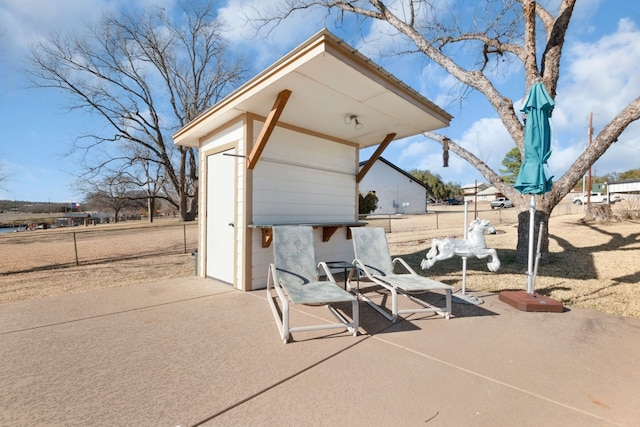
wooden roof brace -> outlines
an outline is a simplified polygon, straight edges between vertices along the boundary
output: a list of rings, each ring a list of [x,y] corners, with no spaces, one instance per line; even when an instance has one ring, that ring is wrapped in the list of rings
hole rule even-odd
[[[268,116],[267,117],[258,137],[256,143],[249,156],[247,165],[248,169],[253,169],[260,157],[278,121],[291,94],[290,90],[285,89],[279,93]]]
[[[356,183],[359,183],[373,165],[378,159],[389,144],[395,137],[397,133],[389,133],[379,145],[374,153],[367,162],[362,168],[359,172],[356,177]]]

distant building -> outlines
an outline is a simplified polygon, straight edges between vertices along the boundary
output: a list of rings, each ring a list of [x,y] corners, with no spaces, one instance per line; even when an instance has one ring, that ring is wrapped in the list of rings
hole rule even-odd
[[[611,193],[621,193],[636,194],[640,194],[640,180],[624,180],[626,181],[613,182],[609,183],[606,189]]]
[[[504,195],[495,187],[492,186],[478,192],[477,197],[478,201],[485,201],[489,202],[499,197],[504,197]]]
[[[640,180],[636,179],[634,180],[627,180],[616,182],[608,183],[603,192],[603,193],[614,194],[619,194],[622,198],[627,200],[630,204],[632,206],[637,210],[640,206]]]
[[[76,212],[69,212],[65,214],[65,217],[57,219],[57,226],[66,227],[83,225],[87,226],[91,224],[93,225],[102,224],[106,224],[110,222],[110,214],[100,213]]]
[[[359,192],[364,196],[370,191],[375,193],[378,198],[378,209],[372,214],[412,214],[425,213],[427,209],[427,198],[431,189],[405,171],[380,156],[359,184]],[[360,162],[361,169],[366,162]]]
[[[476,194],[490,187],[484,183],[470,183],[472,184],[467,184],[461,187],[462,197],[463,195],[463,201],[475,201]]]

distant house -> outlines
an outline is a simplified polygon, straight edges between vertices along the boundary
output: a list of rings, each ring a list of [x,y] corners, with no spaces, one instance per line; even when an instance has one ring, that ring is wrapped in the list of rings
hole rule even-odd
[[[477,197],[478,201],[485,201],[489,202],[499,197],[504,197],[504,195],[495,187],[492,186],[480,191],[477,193]]]
[[[430,192],[429,187],[418,181],[410,174],[380,156],[359,184],[359,192],[364,196],[370,191],[375,193],[378,198],[378,209],[372,214],[415,214],[427,212],[427,197]],[[360,162],[361,169],[367,162]]]
[[[640,194],[640,180],[623,180],[625,181],[614,182],[608,183],[608,191],[611,193],[621,193]]]
[[[461,190],[464,201],[473,201],[478,193],[485,190],[490,186],[484,183],[473,183],[462,186]]]
[[[84,226],[100,224],[106,224],[110,222],[110,214],[100,213],[76,212],[67,212],[64,218],[58,218],[57,222],[57,226],[63,226],[61,227],[84,225]]]
[[[627,180],[616,182],[612,182],[608,184],[604,191],[610,194],[614,193],[619,194],[625,199],[633,203],[637,210],[637,208],[640,201],[640,180],[634,179],[636,180]]]

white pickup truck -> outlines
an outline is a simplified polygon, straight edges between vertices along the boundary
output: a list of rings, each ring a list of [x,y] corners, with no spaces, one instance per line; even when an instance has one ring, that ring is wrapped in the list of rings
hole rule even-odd
[[[603,194],[598,192],[592,192],[590,195],[590,203],[598,203],[609,204],[609,203],[613,204],[617,202],[622,200],[621,196],[617,194],[611,194],[607,198],[607,194]],[[572,200],[573,203],[577,205],[582,205],[587,203],[588,194],[583,194],[585,195],[574,197]]]
[[[500,197],[490,202],[491,209],[499,208],[500,209],[505,208],[509,208],[514,206],[512,201],[504,197]]]

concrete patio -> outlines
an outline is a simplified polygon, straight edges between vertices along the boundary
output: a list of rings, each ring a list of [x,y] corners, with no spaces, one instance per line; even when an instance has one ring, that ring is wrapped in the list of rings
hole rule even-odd
[[[448,321],[436,316],[411,316],[393,325],[361,302],[361,335],[355,338],[344,332],[319,331],[293,335],[294,342],[284,345],[280,339],[264,291],[243,293],[211,280],[196,278],[181,279],[0,305],[0,426],[84,426],[299,425],[568,426],[636,426],[640,417],[640,321],[576,309],[558,313],[526,313],[500,302],[497,295],[480,295],[486,302],[479,306],[453,303],[453,318]],[[324,308],[305,308],[294,313],[294,323],[316,322],[329,316]]]

